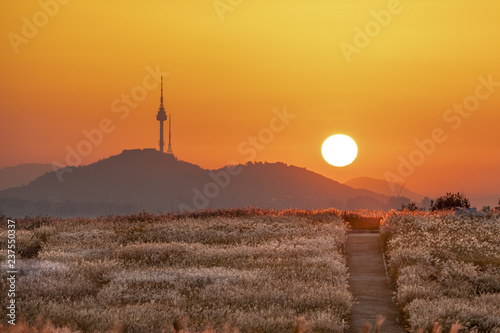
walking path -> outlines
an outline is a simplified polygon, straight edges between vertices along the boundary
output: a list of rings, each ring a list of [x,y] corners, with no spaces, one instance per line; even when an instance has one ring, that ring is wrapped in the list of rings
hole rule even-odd
[[[402,327],[397,321],[398,311],[392,299],[392,295],[387,278],[383,259],[379,243],[379,235],[376,233],[350,233],[346,244],[347,264],[350,274],[349,283],[351,291],[354,296],[354,302],[350,317],[349,328],[349,332],[356,333],[363,332],[363,326],[368,322],[373,328],[377,321],[378,316],[382,316],[386,318],[381,327],[380,332],[389,333],[405,333]]]

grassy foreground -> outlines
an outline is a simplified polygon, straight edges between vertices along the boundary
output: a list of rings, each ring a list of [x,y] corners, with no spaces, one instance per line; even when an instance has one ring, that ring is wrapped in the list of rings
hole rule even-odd
[[[297,328],[297,319],[303,316],[315,332],[342,332],[352,303],[352,295],[348,292],[346,262],[342,250],[346,237],[346,227],[336,210],[308,212],[300,211],[237,211],[180,216],[142,214],[126,217],[106,217],[95,219],[26,219],[17,222],[16,236],[18,251],[16,266],[20,269],[17,286],[18,318],[22,317],[29,325],[36,325],[37,318],[51,321],[55,327],[68,327],[65,331],[100,332],[118,331],[143,333],[148,332],[201,331],[211,327],[219,332],[292,332]],[[1,259],[5,263],[7,231],[3,226],[0,233]],[[0,314],[2,323],[6,325],[6,299],[2,297]],[[0,293],[5,296],[7,290],[6,278],[1,278]],[[300,318],[299,325],[305,327],[304,320]]]
[[[397,291],[396,300],[406,320],[408,327],[411,331],[420,331],[431,332],[435,322],[439,323],[446,333],[456,321],[463,327],[460,332],[500,333],[500,218],[499,214],[480,215],[456,215],[452,212],[443,212],[434,214],[401,212],[388,215],[382,223],[381,235],[388,259],[389,272]]]

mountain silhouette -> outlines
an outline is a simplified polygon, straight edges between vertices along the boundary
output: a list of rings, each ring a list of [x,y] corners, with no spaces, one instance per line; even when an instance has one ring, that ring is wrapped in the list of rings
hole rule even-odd
[[[301,209],[312,209],[332,207],[343,209],[389,209],[390,197],[363,189],[355,189],[315,173],[306,169],[281,163],[250,163],[213,170],[208,170],[152,149],[125,150],[120,154],[107,158],[86,166],[71,167],[44,174],[27,185],[0,191],[0,214],[11,216],[33,214],[42,214],[66,216],[92,216],[104,214],[121,214],[144,210],[153,212],[213,208],[222,208],[250,206],[275,209],[295,207]]]
[[[423,195],[416,193],[405,187],[402,189],[403,185],[379,179],[368,177],[359,177],[350,180],[344,183],[344,184],[353,188],[361,189],[365,189],[388,196],[398,196],[398,195],[409,198],[412,201],[417,202],[421,202],[425,195]]]
[[[0,170],[0,190],[21,186],[25,185],[42,175],[48,172],[54,171],[53,165],[49,164],[42,164],[31,163],[27,164],[20,164],[16,166],[7,167]]]

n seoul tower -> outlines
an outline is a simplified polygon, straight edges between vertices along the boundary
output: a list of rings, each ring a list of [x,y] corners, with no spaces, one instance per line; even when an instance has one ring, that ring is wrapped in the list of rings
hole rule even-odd
[[[160,133],[159,148],[160,152],[164,153],[164,144],[165,146],[163,133],[164,131],[164,123],[167,119],[167,117],[163,103],[163,77],[161,77],[161,95],[160,106],[156,118],[160,123]]]

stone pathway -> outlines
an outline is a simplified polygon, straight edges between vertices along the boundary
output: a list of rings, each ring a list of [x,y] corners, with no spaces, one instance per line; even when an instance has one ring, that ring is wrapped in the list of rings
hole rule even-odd
[[[397,320],[398,312],[396,306],[392,300],[392,295],[387,278],[380,246],[378,233],[350,233],[346,246],[347,264],[350,274],[349,283],[351,291],[354,296],[354,302],[349,322],[349,332],[356,333],[363,332],[363,326],[368,322],[373,328],[377,321],[378,316],[382,316],[386,318],[381,327],[380,332],[389,333],[404,333],[404,330]]]

